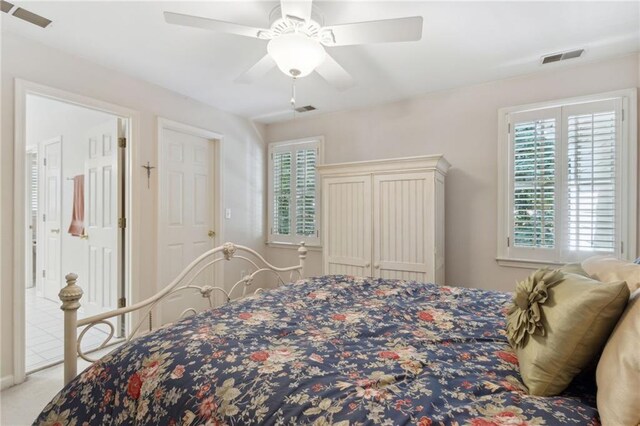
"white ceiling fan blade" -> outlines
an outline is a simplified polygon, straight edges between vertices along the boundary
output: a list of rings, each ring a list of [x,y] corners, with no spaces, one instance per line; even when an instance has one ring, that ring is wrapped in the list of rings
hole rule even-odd
[[[250,84],[259,79],[276,66],[276,64],[272,57],[268,53],[254,65],[235,80],[235,82],[247,84]]]
[[[330,84],[337,89],[342,91],[354,86],[354,81],[350,74],[331,56],[327,52],[326,59],[314,70]]]
[[[281,7],[282,17],[285,18],[288,16],[301,19],[302,20],[307,21],[310,19],[312,10],[312,0],[281,0]]]
[[[421,40],[422,34],[423,19],[420,15],[415,17],[411,17],[356,23],[344,24],[324,27],[322,32],[329,30],[334,35],[327,40],[323,40],[323,44],[330,46],[340,46],[361,44],[393,42],[412,41]]]
[[[216,32],[233,34],[257,38],[259,33],[267,30],[213,19],[165,11],[164,15],[166,23],[205,29]]]

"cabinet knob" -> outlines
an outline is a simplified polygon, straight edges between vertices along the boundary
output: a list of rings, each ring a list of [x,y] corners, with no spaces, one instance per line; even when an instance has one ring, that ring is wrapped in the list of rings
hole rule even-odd
[[[208,233],[208,237],[210,238],[214,238],[215,236],[215,232],[213,230],[209,230]]]
[[[366,268],[368,268],[372,265],[370,263],[366,263],[364,266]]]
[[[375,269],[379,269],[380,268],[380,264],[379,263],[375,263],[374,266]]]

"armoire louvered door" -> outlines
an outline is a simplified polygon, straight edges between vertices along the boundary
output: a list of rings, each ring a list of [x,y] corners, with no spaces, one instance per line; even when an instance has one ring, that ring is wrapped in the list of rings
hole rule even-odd
[[[364,162],[321,165],[318,170],[322,178],[322,204],[323,258],[325,274],[340,274],[420,281],[444,284],[444,180],[449,164],[441,155]]]
[[[326,220],[327,226],[323,226],[324,270],[327,274],[341,274],[363,276],[371,275],[371,176],[365,175],[353,177],[334,177],[325,179],[323,183],[323,216]]]

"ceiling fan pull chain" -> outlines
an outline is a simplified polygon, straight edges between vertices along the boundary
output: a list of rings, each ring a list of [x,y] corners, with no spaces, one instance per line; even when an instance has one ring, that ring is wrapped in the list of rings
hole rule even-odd
[[[290,101],[292,108],[294,111],[295,113],[296,98],[295,100],[296,94],[296,90],[295,92],[296,85],[295,87],[296,82],[296,78],[294,76],[292,79],[292,92]]]

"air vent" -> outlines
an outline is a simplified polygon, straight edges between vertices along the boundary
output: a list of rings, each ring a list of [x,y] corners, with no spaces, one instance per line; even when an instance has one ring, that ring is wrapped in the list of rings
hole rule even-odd
[[[542,59],[542,64],[546,64],[560,61],[569,59],[578,58],[584,53],[584,49],[579,49],[577,50],[570,51],[544,56]]]
[[[46,28],[52,21],[48,19],[27,10],[20,7],[14,11],[12,15],[23,20],[43,28]]]
[[[5,13],[9,14],[25,21],[43,28],[46,28],[52,21],[30,11],[20,7],[16,7],[11,3],[4,0],[0,0],[0,10]],[[13,13],[10,12],[13,10]]]
[[[1,1],[0,2],[0,10],[5,13],[9,13],[9,11],[15,6],[11,3],[3,0]]]
[[[302,113],[312,111],[317,109],[314,106],[310,105],[305,105],[307,106],[303,106],[295,108],[295,111],[299,113]]]

